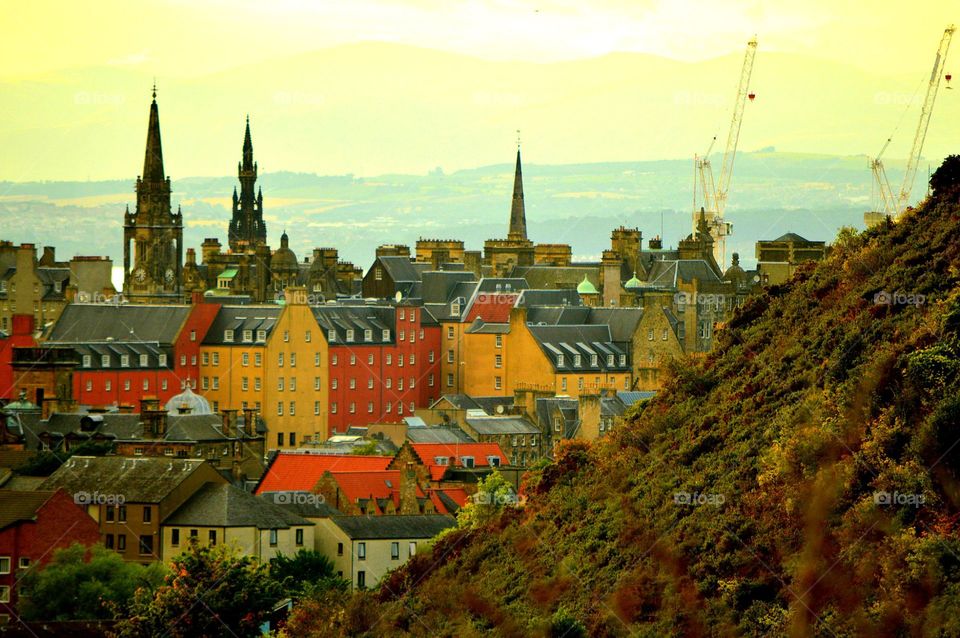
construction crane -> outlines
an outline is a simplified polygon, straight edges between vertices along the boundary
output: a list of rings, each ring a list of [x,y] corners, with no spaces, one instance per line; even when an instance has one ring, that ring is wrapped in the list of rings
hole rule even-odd
[[[881,157],[891,140],[889,137],[877,157],[871,161],[871,168],[879,194],[881,211],[873,211],[865,213],[864,218],[865,223],[869,228],[881,222],[888,216],[897,219],[906,208],[915,178],[923,146],[935,103],[949,48],[955,28],[953,24],[945,29],[939,44],[921,111],[920,117],[900,189],[895,197],[889,183]]]
[[[724,221],[724,213],[746,102],[754,100],[755,94],[749,91],[749,85],[758,41],[754,38],[748,42],[739,83],[720,173],[719,181],[715,182],[709,156],[716,138],[715,136],[705,156],[694,158],[703,197],[701,205],[704,211],[707,223],[714,241],[714,256],[718,264],[724,269],[726,261],[726,237],[732,233],[732,224]],[[697,206],[695,183],[694,194],[693,229],[695,234],[701,211]]]

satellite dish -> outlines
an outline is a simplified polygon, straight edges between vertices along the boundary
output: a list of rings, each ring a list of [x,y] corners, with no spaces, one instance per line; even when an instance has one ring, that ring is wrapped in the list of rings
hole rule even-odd
[[[502,405],[497,405],[496,410],[497,413],[499,414],[503,414],[504,412],[504,406]]]
[[[395,300],[398,304],[402,299],[402,295],[401,291],[398,290],[395,295]]]

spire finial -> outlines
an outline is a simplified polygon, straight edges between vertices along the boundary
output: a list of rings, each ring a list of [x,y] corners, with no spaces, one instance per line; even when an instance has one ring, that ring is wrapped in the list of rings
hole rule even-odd
[[[155,101],[157,94],[156,79],[154,76],[152,91],[152,97]]]
[[[516,129],[517,137],[517,145],[519,151],[521,144],[521,133],[520,129]]]

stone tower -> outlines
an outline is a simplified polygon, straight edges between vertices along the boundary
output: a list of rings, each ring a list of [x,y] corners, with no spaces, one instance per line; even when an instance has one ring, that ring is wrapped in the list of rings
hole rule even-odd
[[[150,111],[143,173],[136,181],[136,210],[131,214],[128,206],[124,219],[124,295],[133,303],[176,303],[181,301],[183,250],[182,236],[183,228],[181,211],[173,213],[171,207],[171,184],[164,171],[158,109],[155,86]]]
[[[238,175],[241,187],[239,197],[235,187],[233,195],[232,218],[229,225],[228,236],[229,246],[232,251],[256,250],[258,246],[266,245],[266,227],[263,220],[262,191],[254,192],[257,176],[257,165],[253,159],[253,150],[248,116],[247,118],[242,160],[238,165]]]
[[[527,235],[522,177],[520,148],[518,147],[516,160],[515,177],[513,191],[508,239],[518,241],[523,240],[527,240]]]

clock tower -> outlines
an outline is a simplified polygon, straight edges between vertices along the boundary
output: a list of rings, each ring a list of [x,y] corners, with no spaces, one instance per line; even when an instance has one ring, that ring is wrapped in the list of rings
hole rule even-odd
[[[172,212],[170,200],[171,192],[170,180],[164,172],[156,90],[155,85],[150,110],[143,174],[136,181],[136,208],[133,213],[127,208],[124,219],[124,296],[133,303],[182,303],[183,224],[181,211]]]

